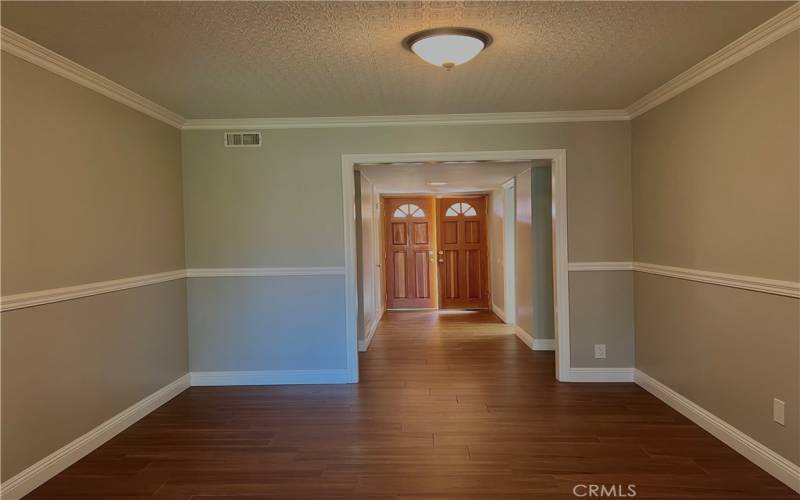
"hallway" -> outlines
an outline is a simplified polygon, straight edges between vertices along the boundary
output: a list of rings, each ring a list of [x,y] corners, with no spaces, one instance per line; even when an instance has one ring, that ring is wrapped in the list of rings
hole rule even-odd
[[[361,354],[361,383],[357,385],[301,386],[192,387],[38,489],[29,498],[163,498],[174,499],[201,498],[333,498],[568,499],[577,484],[636,485],[637,498],[798,498],[792,491],[634,384],[559,384],[554,381],[554,353],[531,351],[513,335],[513,329],[488,312],[449,311],[445,312],[387,312],[367,353]]]

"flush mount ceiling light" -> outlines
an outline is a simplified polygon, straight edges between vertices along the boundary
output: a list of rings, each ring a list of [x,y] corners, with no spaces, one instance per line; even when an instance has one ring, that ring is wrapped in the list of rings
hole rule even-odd
[[[434,181],[426,183],[431,186],[441,186],[448,185],[448,182],[438,181]]]
[[[443,67],[448,70],[458,65],[466,63],[491,44],[492,38],[489,34],[478,30],[467,28],[436,28],[415,33],[403,39],[403,45],[408,49],[430,64]]]

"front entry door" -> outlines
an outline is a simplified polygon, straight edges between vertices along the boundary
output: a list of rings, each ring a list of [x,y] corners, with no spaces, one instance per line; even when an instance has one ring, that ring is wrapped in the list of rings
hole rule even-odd
[[[386,285],[387,309],[436,308],[436,295],[433,290],[435,261],[433,250],[434,201],[433,198],[386,198],[384,202],[385,212]]]
[[[488,270],[486,220],[486,197],[450,197],[438,199],[438,219],[439,223],[438,236],[438,254],[440,285],[441,308],[488,308]]]

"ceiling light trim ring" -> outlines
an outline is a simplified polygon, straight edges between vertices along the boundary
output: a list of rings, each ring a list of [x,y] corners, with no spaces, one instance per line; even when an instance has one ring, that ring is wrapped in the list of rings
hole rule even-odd
[[[403,47],[413,53],[412,46],[419,41],[433,36],[446,35],[460,35],[475,38],[483,42],[484,46],[482,51],[489,47],[493,41],[493,37],[488,33],[484,31],[472,28],[458,27],[440,27],[419,31],[405,37],[402,42]]]

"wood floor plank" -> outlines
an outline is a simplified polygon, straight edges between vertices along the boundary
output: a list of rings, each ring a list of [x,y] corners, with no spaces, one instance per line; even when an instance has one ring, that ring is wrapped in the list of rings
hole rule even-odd
[[[360,354],[360,385],[296,386],[192,387],[30,494],[30,498],[87,499],[332,499],[574,499],[572,488],[577,484],[636,485],[637,498],[690,499],[799,499],[794,492],[634,384],[561,384],[554,380],[554,353],[531,351],[514,336],[513,329],[488,312],[387,312],[368,352]]]

